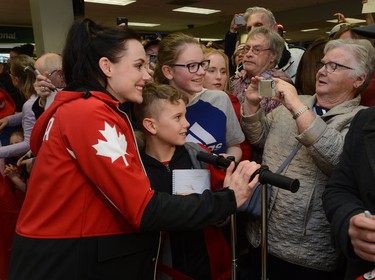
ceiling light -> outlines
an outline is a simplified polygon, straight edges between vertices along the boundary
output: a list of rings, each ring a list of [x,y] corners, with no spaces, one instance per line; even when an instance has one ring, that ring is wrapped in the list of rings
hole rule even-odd
[[[199,14],[211,14],[219,12],[221,12],[221,10],[217,10],[209,9],[200,8],[184,6],[184,7],[179,8],[175,9],[173,9],[173,11],[180,12],[190,13]]]
[[[367,21],[363,19],[349,18],[345,18],[347,23],[352,24],[360,23],[364,23]],[[337,19],[333,19],[329,20],[326,20],[326,22],[334,23],[338,24]]]
[[[310,32],[320,30],[317,28],[310,28],[312,29],[306,29],[300,31],[302,32]]]
[[[216,41],[223,41],[223,39],[221,38],[194,38],[200,41],[213,41],[211,42]]]
[[[155,27],[160,25],[161,24],[152,23],[148,23],[132,22],[128,22],[128,26],[143,27]]]
[[[101,4],[116,5],[123,6],[136,2],[136,0],[85,0],[85,2]]]

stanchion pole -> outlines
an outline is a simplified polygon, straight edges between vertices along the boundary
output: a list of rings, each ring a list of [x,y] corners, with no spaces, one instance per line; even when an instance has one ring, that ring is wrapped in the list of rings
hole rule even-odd
[[[232,214],[230,217],[231,229],[231,255],[232,259],[231,274],[231,278],[232,280],[236,280],[237,278],[238,259],[237,250],[237,240],[236,221],[236,214]]]
[[[268,247],[267,238],[268,226],[267,211],[268,207],[267,202],[267,184],[262,184],[261,195],[261,279],[264,280],[268,280],[267,275],[267,261]]]

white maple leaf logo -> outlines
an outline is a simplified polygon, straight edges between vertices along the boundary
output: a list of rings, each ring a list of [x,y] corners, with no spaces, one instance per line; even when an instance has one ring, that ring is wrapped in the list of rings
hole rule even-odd
[[[111,158],[112,163],[120,157],[124,160],[124,164],[125,163],[127,167],[129,165],[127,161],[125,155],[128,153],[126,152],[127,146],[127,142],[124,134],[117,133],[116,126],[111,127],[107,122],[104,122],[105,126],[104,130],[99,130],[100,133],[105,137],[105,141],[98,139],[98,144],[93,145],[97,152],[96,154],[99,155]]]

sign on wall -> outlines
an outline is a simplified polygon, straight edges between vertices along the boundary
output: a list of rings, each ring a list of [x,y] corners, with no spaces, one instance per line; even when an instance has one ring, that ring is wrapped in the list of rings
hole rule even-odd
[[[32,27],[26,27],[6,26],[0,26],[0,43],[34,43],[34,38],[33,31]]]

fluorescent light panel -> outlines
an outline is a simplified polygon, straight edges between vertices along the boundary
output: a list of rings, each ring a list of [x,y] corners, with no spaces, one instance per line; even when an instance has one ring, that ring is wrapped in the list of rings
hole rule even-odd
[[[123,6],[136,2],[135,0],[85,0],[85,2],[100,4],[116,5]]]
[[[211,42],[216,41],[221,41],[224,39],[220,38],[219,39],[217,38],[194,38],[201,41],[213,41]]]
[[[128,26],[143,27],[155,27],[160,25],[161,24],[152,23],[148,23],[132,22],[128,22]]]
[[[317,28],[310,28],[312,29],[306,29],[300,31],[302,32],[310,32],[320,30]]]
[[[221,12],[221,10],[208,9],[192,7],[185,6],[180,8],[174,9],[173,10],[173,11],[180,12],[190,13],[199,14],[211,14]]]

